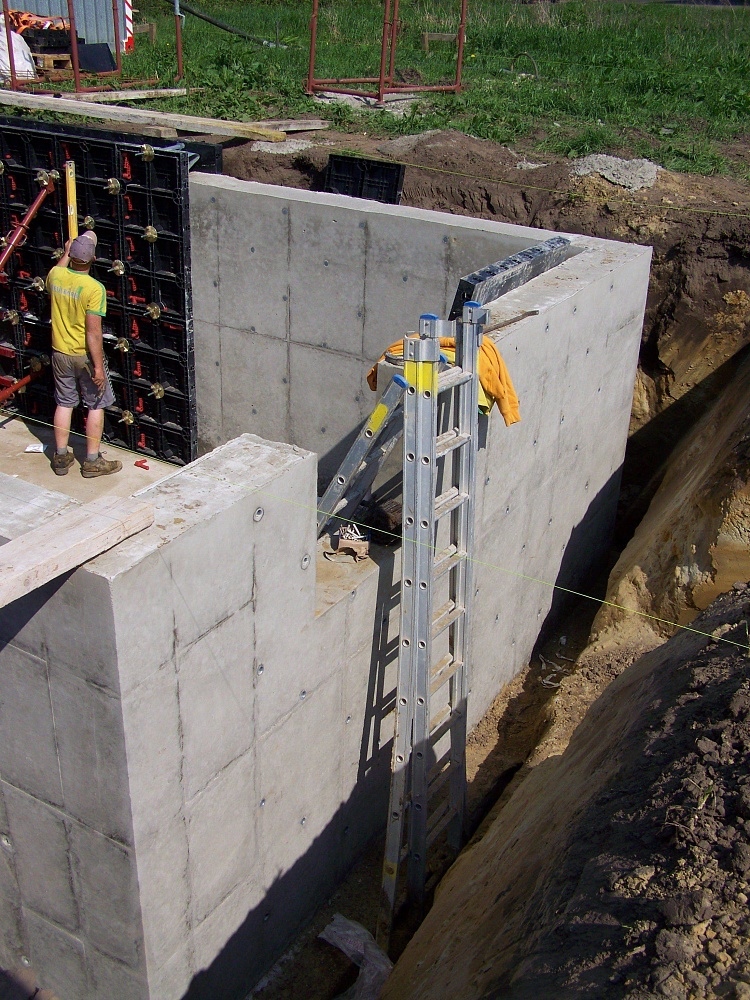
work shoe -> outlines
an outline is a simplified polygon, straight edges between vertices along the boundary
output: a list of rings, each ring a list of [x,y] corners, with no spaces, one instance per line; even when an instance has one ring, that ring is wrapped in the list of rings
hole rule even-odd
[[[51,466],[56,475],[61,476],[66,475],[69,469],[74,463],[74,456],[69,450],[62,454],[58,454],[55,452],[51,461]]]
[[[84,460],[81,467],[81,475],[85,478],[92,478],[112,474],[118,472],[122,469],[122,463],[119,461],[107,461],[100,454],[94,462]]]

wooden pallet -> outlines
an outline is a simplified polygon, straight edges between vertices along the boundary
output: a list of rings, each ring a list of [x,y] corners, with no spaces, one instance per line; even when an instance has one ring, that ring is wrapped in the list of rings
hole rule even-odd
[[[66,53],[32,53],[33,58],[38,69],[47,72],[51,71],[72,70],[72,65],[71,56]]]

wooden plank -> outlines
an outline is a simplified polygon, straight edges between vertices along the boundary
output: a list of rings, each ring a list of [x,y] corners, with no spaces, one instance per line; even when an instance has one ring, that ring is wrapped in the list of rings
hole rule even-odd
[[[115,123],[123,122],[134,124],[174,127],[180,131],[216,134],[279,142],[286,138],[285,132],[272,130],[249,124],[141,109],[112,106],[103,107],[92,101],[82,101],[10,91],[0,90],[0,105],[27,109],[52,111],[96,119],[103,119]]]
[[[259,122],[253,122],[249,124],[285,132],[300,132],[329,129],[330,125],[329,121],[317,119],[298,119],[296,120],[271,120]]]
[[[123,123],[119,123],[117,127],[117,133],[140,135],[157,138],[178,138],[178,133],[176,129],[157,126],[139,126]],[[111,133],[111,128],[104,123],[98,122],[90,122],[90,128],[97,129]],[[227,140],[226,136],[219,138],[223,141]]]
[[[114,546],[124,539],[150,526],[154,519],[153,506],[135,499],[106,496],[72,509],[67,508],[38,527],[28,531],[0,547],[0,608],[84,563]]]
[[[148,33],[150,42],[152,46],[155,44],[157,32],[157,24],[154,22],[133,23],[133,34]]]
[[[97,93],[85,94],[65,93],[64,98],[79,101],[88,101],[96,103],[115,103],[123,101],[133,101],[163,98],[186,97],[188,93],[186,88],[161,88],[163,89],[106,91]]]
[[[429,54],[429,44],[431,41],[446,42],[458,42],[458,35],[454,33],[432,32],[422,32],[423,50]]]

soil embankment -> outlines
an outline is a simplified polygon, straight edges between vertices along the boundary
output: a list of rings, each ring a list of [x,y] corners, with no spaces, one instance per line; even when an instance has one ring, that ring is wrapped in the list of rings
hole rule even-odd
[[[383,1000],[443,1000],[448,997],[524,1000],[541,997],[579,998],[750,996],[750,919],[747,908],[750,872],[750,660],[747,653],[748,588],[719,598],[693,625],[716,638],[684,631],[639,659],[618,676],[589,711],[562,756],[551,757],[533,770],[480,840],[463,854],[440,885],[432,910],[402,956],[383,993]]]

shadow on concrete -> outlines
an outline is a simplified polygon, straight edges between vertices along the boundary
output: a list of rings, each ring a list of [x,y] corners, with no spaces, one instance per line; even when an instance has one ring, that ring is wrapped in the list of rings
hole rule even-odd
[[[393,707],[395,692],[386,680],[387,668],[397,659],[398,638],[389,638],[388,623],[399,604],[399,587],[393,578],[398,549],[385,554],[379,577],[364,726],[362,735],[356,789],[301,858],[270,887],[262,903],[251,911],[211,965],[196,975],[183,1000],[241,999],[291,942],[364,851],[367,841],[381,833],[385,825],[389,786],[392,738],[389,732],[382,746],[384,721]],[[582,520],[572,531],[555,584],[580,591],[596,584],[596,593],[603,595],[602,568],[608,569],[611,558],[610,545],[621,473],[619,469],[591,502]],[[475,828],[525,761],[521,757],[504,766],[499,762],[500,750],[489,755],[473,782],[489,786],[478,802],[470,792],[470,827]],[[599,604],[556,591],[537,646],[541,644],[563,614],[580,605],[585,637]],[[519,709],[526,703],[540,702],[530,685],[539,684],[536,675],[498,722],[500,738],[506,725],[529,726]],[[351,983],[351,968],[339,964],[330,985],[332,995]],[[529,749],[542,733],[547,720],[540,714],[537,729],[532,731]],[[542,706],[555,692],[545,690]],[[348,846],[353,842],[360,846],[355,851]]]
[[[0,970],[0,1000],[59,1000],[51,991],[41,988],[33,971],[29,969],[13,969],[9,970]]]
[[[383,723],[388,714],[395,709],[396,689],[386,690],[386,668],[398,658],[398,635],[389,640],[389,623],[391,614],[400,607],[400,581],[394,581],[394,566],[396,558],[400,558],[400,550],[387,552],[381,561],[376,600],[376,616],[373,635],[364,725],[362,736],[358,772],[358,782],[365,781],[375,765],[378,757],[382,757],[385,747],[375,757],[374,748],[380,748]],[[391,743],[389,738],[388,749],[389,758]],[[383,814],[385,820],[385,803]]]
[[[17,636],[73,574],[76,570],[70,570],[46,584],[0,608],[0,653],[7,645],[12,645]]]
[[[575,659],[587,644],[591,626],[605,596],[608,576],[619,553],[610,547],[614,527],[616,503],[622,471],[621,467],[610,478],[591,502],[583,518],[571,533],[555,583],[556,590],[530,658],[532,665],[540,654],[552,656],[552,650],[544,648],[553,638],[552,634],[564,620],[567,641],[566,656]],[[497,741],[473,778],[468,800],[467,833],[472,835],[516,775],[525,771],[528,757],[543,737],[551,720],[549,705],[557,691],[541,684],[541,668],[529,670],[520,692],[509,701],[497,723]],[[570,594],[569,590],[589,595],[585,597]]]
[[[395,691],[387,688],[386,669],[397,658],[398,640],[388,638],[390,616],[399,604],[400,586],[394,582],[394,566],[399,552],[385,550],[381,559],[365,714],[355,789],[302,857],[272,884],[261,904],[252,910],[209,967],[196,974],[183,1000],[244,1000],[250,989],[291,943],[385,826],[389,790],[392,738],[389,734],[382,745],[384,720],[394,707]],[[325,966],[330,976],[331,996],[349,987],[356,977],[356,971],[348,960],[335,955],[329,945],[320,945],[329,952]]]

